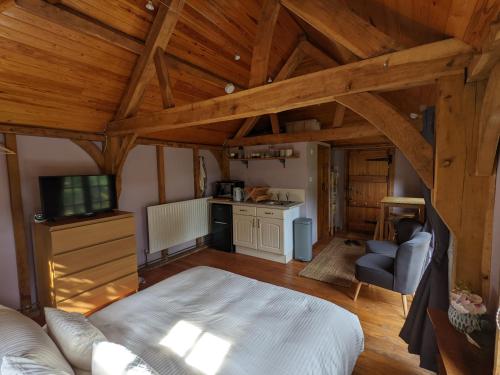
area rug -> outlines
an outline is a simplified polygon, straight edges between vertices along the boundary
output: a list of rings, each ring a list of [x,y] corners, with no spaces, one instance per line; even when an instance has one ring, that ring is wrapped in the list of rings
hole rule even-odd
[[[334,238],[325,248],[321,253],[314,258],[311,263],[306,266],[299,274],[301,276],[345,287],[350,287],[352,282],[355,281],[355,261],[365,253],[365,247],[363,241],[358,241],[361,246],[351,245],[345,245],[345,238]]]

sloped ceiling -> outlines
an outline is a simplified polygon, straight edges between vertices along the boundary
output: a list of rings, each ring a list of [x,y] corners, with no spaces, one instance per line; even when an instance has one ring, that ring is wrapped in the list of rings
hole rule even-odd
[[[0,122],[4,122],[92,132],[101,132],[113,117],[137,58],[135,54],[90,36],[82,34],[50,22],[13,6],[0,14]],[[169,66],[175,105],[181,105],[223,95],[226,82],[233,82],[239,90],[248,86],[251,59],[257,24],[262,5],[262,0],[188,0],[166,50],[170,60]],[[413,0],[349,0],[348,4],[354,11],[407,47],[421,44],[455,35],[478,47],[486,31],[480,16],[482,7],[488,6],[484,0],[455,1]],[[154,15],[145,9],[146,0],[60,0],[60,5],[84,14],[141,41],[145,40]],[[270,76],[275,75],[292,51],[303,33],[313,43],[341,63],[351,62],[356,58],[344,48],[332,42],[282,8],[274,35],[270,63]],[[159,133],[152,136],[168,140],[221,145],[238,130],[242,120]],[[433,88],[419,88],[397,93],[385,93],[386,98],[406,113],[418,111],[420,106],[433,104]],[[334,104],[326,104],[279,114],[282,122],[315,117],[324,125],[332,121]],[[162,110],[162,103],[156,77],[146,90],[140,113]],[[322,68],[306,58],[295,74],[304,74]],[[358,122],[360,117],[348,111],[345,122]],[[241,57],[237,62],[234,58],[235,53]]]

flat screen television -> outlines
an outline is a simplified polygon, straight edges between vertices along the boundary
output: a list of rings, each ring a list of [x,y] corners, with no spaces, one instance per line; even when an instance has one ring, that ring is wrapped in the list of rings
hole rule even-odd
[[[101,212],[110,211],[117,208],[117,204],[115,184],[115,175],[77,175],[75,176],[43,176],[39,177],[39,182],[42,210],[46,218],[50,220],[64,217],[81,216],[86,216]]]

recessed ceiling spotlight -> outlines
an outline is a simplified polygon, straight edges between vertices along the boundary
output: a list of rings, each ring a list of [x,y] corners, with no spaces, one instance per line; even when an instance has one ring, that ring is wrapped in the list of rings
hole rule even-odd
[[[413,119],[414,120],[418,118],[420,116],[416,113],[413,112],[409,114],[410,119]]]
[[[273,81],[272,77],[269,76],[267,80],[268,83],[272,83]]]
[[[241,57],[239,54],[235,54],[234,56],[234,60],[237,61],[239,61]]]
[[[231,94],[235,91],[235,87],[233,83],[227,83],[225,87],[225,89],[224,89],[227,94]]]
[[[155,8],[153,2],[150,0],[148,0],[145,6],[146,9],[150,11],[154,11]]]

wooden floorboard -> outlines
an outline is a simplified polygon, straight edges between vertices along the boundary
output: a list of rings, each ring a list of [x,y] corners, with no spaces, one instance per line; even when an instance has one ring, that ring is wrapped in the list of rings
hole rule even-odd
[[[227,253],[211,249],[205,249],[198,252],[157,268],[142,271],[141,276],[145,278],[141,289],[150,286],[166,278],[190,268],[203,265],[214,267],[273,284],[285,287],[330,301],[350,311],[359,317],[365,336],[365,349],[359,358],[353,374],[391,375],[432,374],[418,367],[418,357],[408,354],[406,345],[398,336],[404,321],[400,295],[375,287],[363,287],[356,302],[352,300],[354,285],[350,288],[345,288],[306,278],[300,277],[299,273],[307,263],[292,261],[286,265],[240,254]],[[316,245],[314,251],[315,256],[321,251],[328,241]]]

